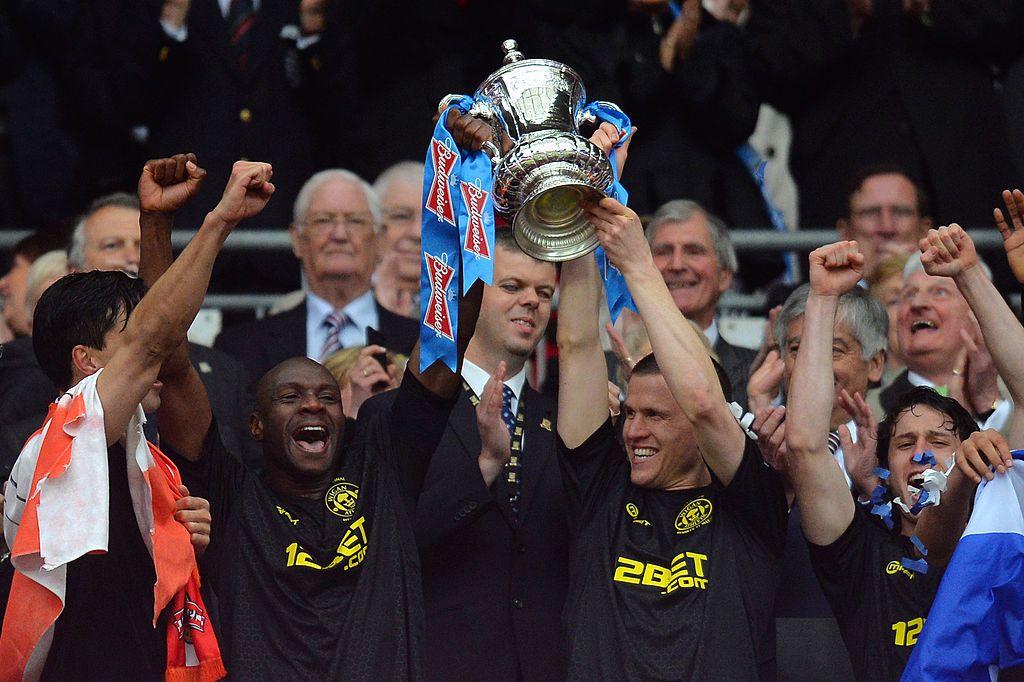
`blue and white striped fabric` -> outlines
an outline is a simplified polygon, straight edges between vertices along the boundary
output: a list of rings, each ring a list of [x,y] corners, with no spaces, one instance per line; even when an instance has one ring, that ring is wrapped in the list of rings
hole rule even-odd
[[[902,677],[902,681],[937,680],[954,680],[985,681],[997,679],[1000,670],[1024,664],[1024,465],[1024,451],[1013,451],[1017,466],[979,486],[971,518],[946,571],[923,630]]]

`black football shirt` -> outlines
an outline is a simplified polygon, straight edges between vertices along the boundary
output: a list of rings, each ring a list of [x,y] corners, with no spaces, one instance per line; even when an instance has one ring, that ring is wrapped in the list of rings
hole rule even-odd
[[[413,679],[421,678],[422,602],[417,551],[408,510],[413,508],[430,458],[442,434],[454,401],[440,399],[407,374],[389,409],[367,412],[370,416],[359,421],[355,437],[348,438],[331,485],[321,499],[298,498],[277,493],[225,451],[214,427],[206,439],[204,456],[194,464],[175,457],[191,493],[209,498],[213,517],[211,543],[203,559],[203,574],[218,596],[221,623],[217,631],[229,676],[233,679]]]
[[[849,528],[834,542],[826,547],[809,543],[810,555],[817,577],[837,619],[856,677],[861,680],[899,680],[923,626],[942,577],[942,569],[931,566],[925,575],[901,566],[901,558],[913,556],[913,544],[896,530],[890,530],[858,506]]]
[[[577,530],[572,552],[570,595],[566,606],[571,679],[660,680],[758,680],[760,665],[774,656],[764,645],[769,629],[785,540],[787,507],[778,475],[764,464],[753,441],[747,440],[740,467],[727,487],[713,477],[709,486],[679,491],[650,490],[631,484],[629,464],[609,421],[578,448],[560,452]]]

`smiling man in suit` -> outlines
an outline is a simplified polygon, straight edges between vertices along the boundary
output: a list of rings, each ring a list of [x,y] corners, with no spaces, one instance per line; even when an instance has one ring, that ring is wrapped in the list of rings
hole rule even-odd
[[[730,288],[738,269],[737,255],[729,237],[729,229],[721,219],[708,212],[697,202],[689,200],[674,200],[663,205],[657,210],[646,229],[646,234],[656,265],[667,285],[679,311],[703,329],[730,381],[733,400],[745,407],[747,403],[747,382],[750,365],[757,351],[729,343],[721,334],[718,325],[718,302],[722,294]]]
[[[254,379],[286,359],[300,355],[319,361],[341,348],[366,344],[366,327],[374,327],[384,334],[389,349],[409,354],[418,336],[418,321],[395,314],[380,306],[371,288],[371,278],[376,259],[375,238],[381,224],[380,203],[372,188],[358,176],[347,170],[331,169],[314,174],[302,187],[295,202],[290,230],[294,255],[300,260],[306,283],[306,297],[301,304],[290,310],[253,322],[227,329],[218,336],[215,346],[233,355],[245,364]]]
[[[526,362],[547,329],[556,282],[556,266],[528,257],[516,245],[509,230],[497,230],[493,284],[485,289],[477,329],[466,351],[462,373],[464,386],[432,462],[418,503],[415,525],[421,556],[427,625],[424,667],[428,679],[538,680],[564,678],[566,657],[560,617],[567,590],[569,537],[559,468],[555,453],[555,405],[526,382]],[[506,366],[503,418],[510,431],[511,458],[504,468],[483,454],[474,407],[488,379],[503,361]]]

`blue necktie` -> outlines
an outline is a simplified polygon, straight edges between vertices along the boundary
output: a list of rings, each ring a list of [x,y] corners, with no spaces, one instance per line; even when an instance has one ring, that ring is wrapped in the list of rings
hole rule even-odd
[[[501,417],[509,432],[510,438],[513,434],[515,421],[515,415],[512,409],[512,401],[514,397],[514,393],[508,385],[503,385],[503,399],[501,413]]]
[[[512,443],[512,450],[510,459],[504,468],[510,507],[514,518],[518,521],[519,503],[521,484],[521,452],[517,448],[522,444],[522,439],[516,439],[514,436],[516,417],[512,409],[513,390],[506,384],[503,388],[503,398],[501,416],[503,421],[508,429]]]

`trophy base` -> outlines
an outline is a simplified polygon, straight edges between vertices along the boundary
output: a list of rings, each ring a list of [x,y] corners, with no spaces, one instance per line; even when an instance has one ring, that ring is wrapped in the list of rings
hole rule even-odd
[[[558,262],[573,260],[591,252],[599,246],[597,236],[582,207],[587,203],[596,203],[606,195],[587,183],[567,181],[566,176],[551,168],[552,174],[540,179],[530,193],[513,220],[513,234],[519,247],[527,254],[539,260]]]

